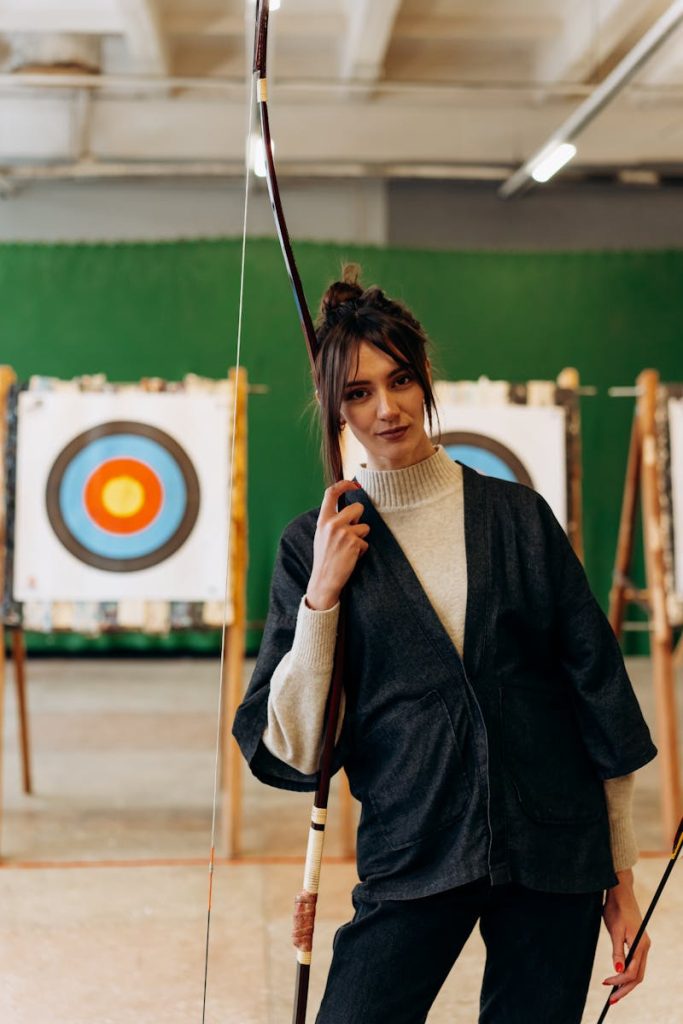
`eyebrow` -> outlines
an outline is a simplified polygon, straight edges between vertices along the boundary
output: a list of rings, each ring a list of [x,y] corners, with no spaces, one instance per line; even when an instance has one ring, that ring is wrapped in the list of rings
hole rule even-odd
[[[351,380],[344,385],[345,389],[371,384],[372,382],[368,380]],[[390,379],[398,374],[405,373],[408,367],[397,367],[397,369],[387,374],[386,379]]]

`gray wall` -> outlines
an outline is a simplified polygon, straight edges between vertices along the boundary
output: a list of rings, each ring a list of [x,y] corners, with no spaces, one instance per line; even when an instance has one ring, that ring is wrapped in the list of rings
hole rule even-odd
[[[522,250],[607,250],[680,248],[683,244],[683,188],[674,186],[659,188],[629,187],[608,183],[557,184],[531,190],[522,197],[504,201],[497,198],[497,184],[408,181],[393,181],[388,188],[388,244],[392,246],[455,250],[489,249]]]
[[[283,201],[292,239],[400,247],[460,250],[487,249],[527,250],[636,249],[680,248],[683,243],[683,189],[672,186],[656,189],[619,186],[609,183],[557,184],[536,189],[520,199],[504,202],[497,198],[495,184],[432,181],[298,180],[283,185]],[[32,183],[0,201],[0,241],[114,241],[153,240],[241,235],[243,212],[243,184],[239,182],[154,180]],[[271,210],[263,182],[257,182],[250,192],[249,234],[262,237],[274,235]]]

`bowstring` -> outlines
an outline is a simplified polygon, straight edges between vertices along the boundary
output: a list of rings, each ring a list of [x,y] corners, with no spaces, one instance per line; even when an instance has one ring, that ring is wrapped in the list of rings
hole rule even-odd
[[[226,565],[217,708],[211,826],[210,856],[208,869],[209,887],[204,962],[202,1013],[201,1022],[205,1024],[206,1010],[212,902],[218,798],[224,701],[224,672],[227,640],[228,610],[230,602],[231,557],[233,526],[232,515],[236,444],[236,425],[237,419],[243,324],[247,229],[250,186],[250,148],[254,116],[255,77],[252,73],[248,104],[245,155],[245,179],[237,331],[232,418],[232,432],[227,504],[227,516],[228,520],[226,550]]]

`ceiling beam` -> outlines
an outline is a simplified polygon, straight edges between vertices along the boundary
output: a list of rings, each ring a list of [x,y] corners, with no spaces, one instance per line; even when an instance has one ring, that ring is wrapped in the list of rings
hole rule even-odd
[[[402,0],[355,0],[349,7],[349,16],[347,34],[342,46],[339,77],[344,81],[361,81],[369,83],[377,82],[381,77],[394,25]]]
[[[189,9],[170,11],[164,20],[164,28],[167,35],[174,36],[185,36],[243,38],[245,31],[245,19],[243,14],[234,14]],[[271,23],[271,30],[280,38],[293,38],[299,40],[323,38],[339,38],[346,26],[346,20],[341,13],[325,11],[312,11],[308,13],[299,13],[288,10],[286,2],[277,13],[276,26],[274,17]]]
[[[56,33],[105,34],[121,32],[121,19],[117,5],[117,0],[66,0],[57,4],[52,0],[0,0],[0,32],[9,34],[28,32]]]
[[[600,3],[582,4],[578,11],[575,4],[565,4],[562,30],[540,50],[536,64],[536,75],[539,81],[586,81],[626,38],[643,17],[643,5],[633,0],[600,0]]]
[[[411,15],[399,15],[394,26],[394,36],[398,39],[412,39],[416,41],[474,41],[485,42],[499,40],[522,42],[527,41],[552,40],[560,34],[563,28],[563,20],[560,15],[502,14],[476,14],[470,15],[445,16]]]
[[[509,97],[483,104],[481,96],[462,96],[449,106],[449,132],[443,132],[443,110],[432,102],[406,105],[399,99],[382,98],[370,104],[352,99],[341,105],[336,98],[319,96],[304,109],[298,99],[278,98],[277,168],[284,174],[326,171],[343,176],[356,166],[367,174],[409,173],[411,166],[419,177],[427,166],[435,177],[448,177],[467,164],[502,169],[511,166],[520,145],[530,152],[537,140],[552,132],[559,117],[573,109],[566,101],[521,108]],[[167,90],[142,104],[135,96],[93,93],[91,111],[79,106],[75,95],[66,91],[41,100],[0,94],[0,168],[32,160],[46,163],[77,159],[84,151],[95,161],[129,162],[152,166],[164,162],[227,162],[240,174],[244,157],[244,106],[241,94],[217,102],[212,94],[183,95]],[[683,165],[683,133],[671,134],[672,108],[620,102],[609,108],[582,139],[581,168],[596,166],[650,167],[665,163]],[[300,129],[305,117],[306,131]]]
[[[123,32],[126,37],[130,54],[133,60],[135,70],[142,73],[164,76],[169,74],[169,63],[167,43],[161,27],[158,0],[117,0],[123,26]]]

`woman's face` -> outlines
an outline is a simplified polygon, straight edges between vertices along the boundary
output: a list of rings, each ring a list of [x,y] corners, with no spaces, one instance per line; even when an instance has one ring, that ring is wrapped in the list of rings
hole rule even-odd
[[[360,342],[357,361],[352,362],[350,379],[346,383],[340,412],[342,422],[346,422],[367,453],[367,466],[371,469],[395,469],[404,468],[431,456],[435,448],[424,430],[424,393],[412,370],[401,367],[394,359],[367,342]]]

